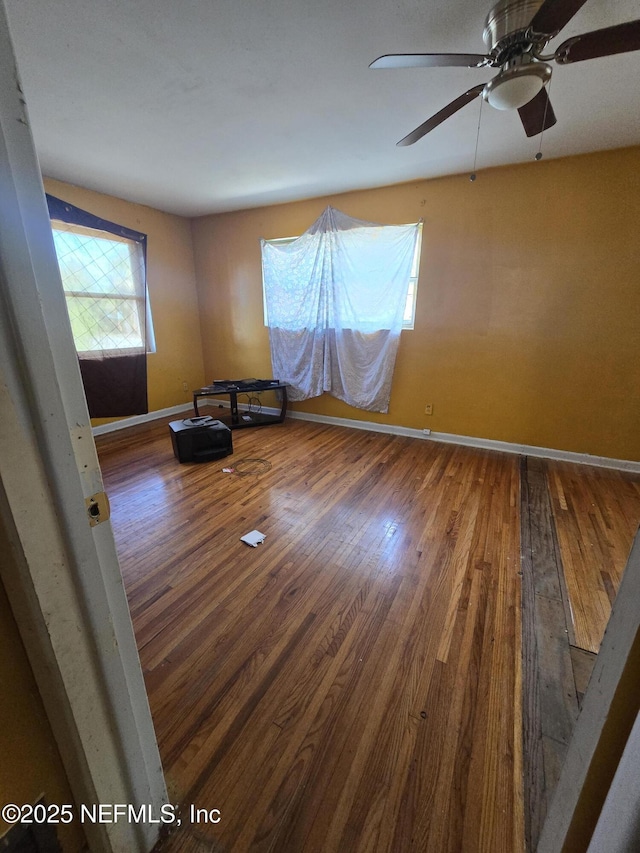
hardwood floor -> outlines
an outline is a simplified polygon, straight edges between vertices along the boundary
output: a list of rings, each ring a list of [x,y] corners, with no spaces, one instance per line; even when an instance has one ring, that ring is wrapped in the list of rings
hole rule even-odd
[[[517,457],[290,420],[283,426],[234,433],[235,455],[204,465],[181,465],[173,458],[166,421],[98,439],[105,483],[112,502],[114,528],[162,758],[173,801],[183,803],[183,825],[158,845],[166,853],[218,851],[507,851],[534,850],[640,516],[640,476],[525,457]],[[220,811],[220,823],[193,822],[189,806]],[[254,527],[266,534],[265,544],[251,550],[238,539]],[[239,473],[225,475],[221,468],[236,465]]]
[[[234,432],[234,455],[218,462],[182,466],[173,458],[167,423],[99,439],[98,445],[117,543],[161,753],[173,801],[183,803],[183,826],[160,845],[164,851],[280,851],[287,853],[416,851],[516,853],[524,847],[522,764],[519,491],[518,457],[394,436],[289,420],[284,425]],[[266,473],[242,476],[222,473],[223,466],[256,456],[272,464]],[[188,805],[221,811],[219,824],[192,824]],[[255,527],[267,536],[255,550],[238,539]]]
[[[612,606],[640,519],[640,477],[622,472],[553,461],[548,463],[548,478],[571,614],[572,645],[588,652],[597,653],[610,615]]]

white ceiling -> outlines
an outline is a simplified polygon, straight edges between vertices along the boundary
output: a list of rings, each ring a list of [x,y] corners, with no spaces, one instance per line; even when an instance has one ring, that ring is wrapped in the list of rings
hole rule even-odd
[[[193,215],[232,210],[473,170],[480,100],[469,105],[412,147],[396,148],[395,142],[467,89],[494,76],[493,70],[456,68],[368,70],[369,63],[382,53],[485,52],[481,29],[492,1],[476,0],[90,0],[5,0],[43,174],[178,214]],[[545,158],[640,144],[640,51],[555,68],[549,91],[559,123],[543,135],[542,148]],[[502,113],[483,106],[476,168],[533,160],[541,138],[526,138],[517,113]],[[640,0],[589,0],[550,47],[575,34],[640,17]]]

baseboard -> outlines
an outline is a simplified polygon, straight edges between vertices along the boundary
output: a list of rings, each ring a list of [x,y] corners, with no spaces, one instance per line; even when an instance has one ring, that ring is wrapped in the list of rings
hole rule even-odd
[[[108,433],[149,422],[176,414],[179,415],[186,411],[193,411],[193,403],[185,403],[179,405],[139,415],[124,418],[107,424],[103,424],[92,428],[93,435],[96,436]]]
[[[193,413],[193,403],[185,403],[179,405],[139,415],[124,418],[110,423],[92,427],[92,435],[97,436],[146,423],[174,415],[180,415],[186,412]],[[213,397],[199,402],[198,408],[199,412],[204,408],[230,408],[230,401],[218,400],[214,403]],[[269,408],[265,407],[261,410],[267,413],[279,414],[281,409]],[[238,409],[249,409],[248,405],[238,403]]]
[[[493,440],[443,433],[432,433],[426,438],[445,443],[451,443],[494,450],[522,455],[532,456],[619,470],[636,473],[640,473],[640,462],[631,460],[625,460],[582,453]]]
[[[423,440],[431,436],[426,436],[422,430],[415,429],[392,424],[386,424],[314,414],[305,412],[288,410],[287,417],[321,423],[375,432],[378,432],[415,438]]]
[[[397,435],[442,443],[447,443],[514,454],[539,457],[636,473],[640,473],[640,461],[625,460],[555,449],[454,434],[435,432],[426,433],[422,430],[396,425],[327,416],[288,409],[287,417],[309,421],[351,428]],[[192,403],[187,403],[92,428],[93,435],[99,435],[121,429],[192,410]],[[219,400],[214,403],[206,400],[199,404],[199,408],[230,408],[229,401]],[[280,408],[263,407],[261,411],[268,414],[279,414]],[[250,407],[245,404],[239,404],[238,408],[244,410]]]
[[[417,438],[423,440],[454,444],[515,454],[546,458],[636,473],[640,473],[640,461],[625,460],[568,451],[461,435],[436,432],[425,433],[421,430],[394,425],[340,418],[297,411],[288,411],[287,417],[359,429]]]

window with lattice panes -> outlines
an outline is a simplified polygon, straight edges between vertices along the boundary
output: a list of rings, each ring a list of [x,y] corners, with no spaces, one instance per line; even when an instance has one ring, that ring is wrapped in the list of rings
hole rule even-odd
[[[77,353],[84,357],[133,354],[155,351],[150,311],[146,287],[144,251],[140,243],[111,233],[52,219],[53,237]]]

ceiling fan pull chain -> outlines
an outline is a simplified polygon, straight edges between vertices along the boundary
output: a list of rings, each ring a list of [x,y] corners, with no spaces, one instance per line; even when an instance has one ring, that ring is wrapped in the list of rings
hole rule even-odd
[[[542,130],[540,134],[539,146],[538,151],[535,156],[535,161],[539,161],[543,158],[542,149],[543,139],[547,116],[547,112],[549,107],[550,101],[550,96],[547,101],[546,100],[542,124]],[[549,97],[550,95],[551,85],[551,79],[550,77],[547,87],[547,93]]]
[[[470,181],[472,182],[476,180],[476,167],[479,138],[481,120],[482,112],[482,108],[484,99],[480,98],[479,118],[478,119],[477,131],[474,156],[473,170],[470,176]]]

